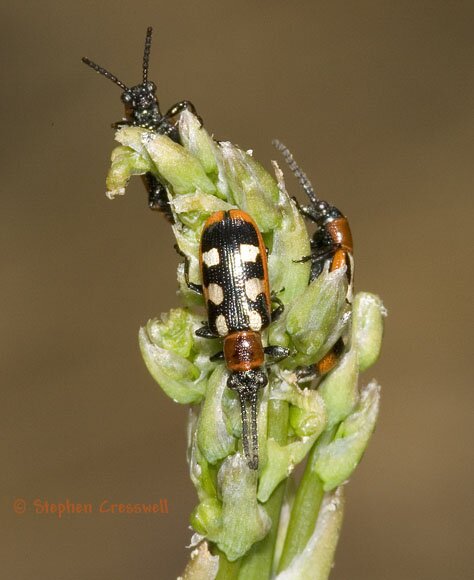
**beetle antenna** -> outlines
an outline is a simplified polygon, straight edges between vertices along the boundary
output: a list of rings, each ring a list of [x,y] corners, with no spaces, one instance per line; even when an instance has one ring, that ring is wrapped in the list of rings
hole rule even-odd
[[[107,70],[100,66],[95,63],[86,57],[83,57],[81,61],[93,69],[98,73],[107,78],[124,90],[128,90],[128,87],[114,75]]]
[[[258,458],[258,442],[257,419],[257,393],[256,391],[250,394],[238,393],[241,409],[242,431],[242,445],[245,457],[247,461],[249,468],[253,470],[257,470],[259,461]],[[247,408],[247,403],[250,403],[250,418],[248,417]],[[251,441],[251,450],[249,444]]]
[[[250,467],[255,470],[257,470],[259,461],[258,456],[258,438],[257,415],[257,391],[255,390],[252,394],[250,399],[251,409],[251,416],[252,438],[252,448],[253,455]]]
[[[271,142],[275,148],[282,153],[283,156],[290,169],[298,180],[312,203],[315,204],[319,201],[316,195],[313,187],[309,179],[296,162],[291,152],[281,141],[275,139]]]
[[[246,404],[246,399],[243,394],[239,392],[239,397],[241,409],[242,431],[242,443],[244,454],[247,460],[250,468],[252,462],[250,456],[249,450],[248,429],[248,424]]]
[[[148,27],[146,34],[144,51],[143,60],[143,83],[146,83],[148,80],[148,70],[150,53],[151,49],[152,35],[152,31],[153,31],[152,27]]]

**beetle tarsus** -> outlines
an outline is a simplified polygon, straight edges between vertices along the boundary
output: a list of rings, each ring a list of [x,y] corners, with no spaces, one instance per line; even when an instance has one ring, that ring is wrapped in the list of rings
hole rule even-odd
[[[264,353],[273,359],[272,363],[278,362],[289,356],[290,352],[288,348],[276,345],[270,345],[264,348]]]
[[[208,322],[201,327],[195,331],[195,335],[201,338],[212,339],[218,338],[215,333],[211,330],[208,324]]]

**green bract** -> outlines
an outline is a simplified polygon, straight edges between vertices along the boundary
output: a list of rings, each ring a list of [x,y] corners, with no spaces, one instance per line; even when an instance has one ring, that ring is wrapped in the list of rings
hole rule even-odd
[[[137,127],[123,127],[116,132],[120,146],[114,150],[107,182],[107,196],[122,195],[131,176],[151,173],[166,186],[175,223],[172,227],[179,248],[188,260],[190,281],[200,284],[199,245],[204,222],[213,212],[238,207],[252,215],[267,243],[270,285],[285,307],[283,314],[263,334],[264,343],[290,348],[290,357],[269,368],[269,385],[259,393],[258,422],[260,471],[250,471],[242,454],[240,405],[235,393],[226,387],[228,374],[223,362],[211,362],[209,357],[222,349],[221,341],[198,338],[194,333],[204,320],[203,299],[186,286],[183,262],[178,267],[179,292],[185,306],[148,322],[139,332],[139,343],[146,366],[163,391],[176,402],[191,405],[188,426],[188,460],[191,478],[200,499],[190,518],[196,533],[192,541],[200,543],[183,575],[185,579],[237,577],[238,566],[242,565],[243,580],[275,576],[281,579],[328,578],[342,518],[342,493],[339,486],[349,477],[365,450],[376,422],[381,389],[372,382],[359,395],[358,374],[374,363],[380,353],[384,310],[379,297],[366,293],[357,293],[352,308],[348,301],[348,280],[344,267],[331,272],[326,266],[319,277],[309,283],[310,261],[300,261],[311,253],[310,239],[301,213],[286,191],[282,173],[275,163],[276,179],[248,153],[230,143],[214,141],[196,117],[186,110],[179,119],[181,145],[162,135]],[[342,336],[347,348],[338,365],[316,385],[298,380],[301,368],[316,364]],[[285,485],[295,467],[309,455],[302,481],[294,494],[287,494],[284,517],[279,519]],[[278,551],[274,552],[278,526]]]
[[[357,465],[365,450],[375,425],[379,409],[380,387],[373,381],[362,392],[359,403],[354,412],[347,417],[339,426],[332,441],[322,444],[319,448],[315,465],[315,469],[323,483],[324,491],[330,491],[347,480]]]

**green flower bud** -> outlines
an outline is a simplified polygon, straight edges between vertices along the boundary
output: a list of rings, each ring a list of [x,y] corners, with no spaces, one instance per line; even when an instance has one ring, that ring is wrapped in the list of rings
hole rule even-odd
[[[359,368],[362,373],[375,363],[378,358],[380,353],[383,334],[383,319],[386,315],[386,311],[380,298],[373,294],[365,292],[359,292],[355,297],[353,308],[352,323],[352,340],[354,345],[357,349],[359,356]]]
[[[345,354],[335,369],[327,375],[319,385],[318,390],[324,401],[328,415],[328,423],[327,428],[330,429],[345,419],[353,410],[358,400],[358,392],[357,385],[359,372],[357,350],[353,349]]]
[[[199,415],[197,407],[191,407],[189,412],[188,431],[188,451],[187,456],[190,474],[191,479],[197,491],[200,501],[211,498],[217,498],[215,482],[215,478],[206,460],[200,450],[197,441],[197,428]]]
[[[267,442],[267,460],[262,470],[258,492],[259,501],[264,502],[268,500],[276,486],[292,472],[296,465],[302,461],[313,444],[326,427],[327,418],[323,399],[317,391],[307,389],[301,390],[296,383],[294,375],[290,373],[284,373],[286,380],[277,380],[273,385],[270,397],[277,400],[284,400],[290,403],[290,423],[299,439],[290,440],[286,445],[281,445],[271,438]]]
[[[189,561],[182,575],[176,580],[213,580],[217,575],[219,567],[219,556],[214,556],[209,552],[207,542],[202,542],[199,547],[192,551]]]
[[[343,268],[330,272],[325,268],[319,277],[309,284],[301,296],[290,305],[284,322],[288,333],[297,352],[290,362],[293,366],[308,366],[320,360],[338,338],[347,320],[346,307],[347,279]]]
[[[299,580],[308,579],[327,580],[333,566],[334,555],[343,521],[344,503],[343,488],[341,487],[334,492],[326,495],[322,503],[313,533],[309,539],[304,550],[293,559],[289,567],[276,576],[276,580]]]
[[[366,448],[376,424],[379,409],[380,393],[380,386],[372,381],[361,393],[359,402],[354,412],[350,415],[340,424],[333,441],[322,444],[318,451],[317,457],[314,464],[314,468],[322,481],[324,490],[329,491],[340,485],[348,479],[359,462]]]
[[[202,453],[208,462],[212,464],[234,452],[235,448],[235,439],[228,430],[227,421],[222,409],[222,400],[224,392],[227,387],[227,379],[228,375],[224,365],[220,364],[214,371],[209,379],[206,393],[206,397],[203,404],[197,428],[197,438],[199,447]]]
[[[179,131],[182,144],[192,155],[198,159],[207,175],[210,175],[213,182],[218,170],[218,166],[215,151],[215,143],[201,124],[198,118],[187,109],[180,115],[179,122]]]
[[[162,321],[155,319],[148,322],[146,327],[139,330],[139,344],[143,359],[150,373],[166,394],[175,401],[183,404],[199,402],[204,394],[206,383],[199,368],[184,357],[189,356],[194,338],[193,316],[187,311],[182,309],[171,310],[169,317],[162,315]]]
[[[257,473],[249,469],[245,459],[242,454],[238,453],[227,458],[219,470],[218,481],[222,499],[222,527],[220,536],[217,542],[218,547],[224,552],[229,560],[233,561],[245,554],[255,542],[259,541],[265,537],[271,526],[271,521],[263,507],[258,504],[256,496]]]
[[[274,230],[270,253],[268,257],[270,282],[271,288],[276,291],[283,302],[287,303],[295,299],[305,290],[308,283],[310,271],[310,262],[301,263],[297,261],[311,253],[309,238],[304,221],[295,203],[291,200],[286,191],[282,173],[278,166],[274,164],[276,175],[278,180],[279,196],[278,204],[281,210],[282,216],[281,226]]]
[[[180,221],[187,227],[192,229],[200,236],[204,222],[214,212],[222,210],[227,211],[234,207],[213,195],[208,195],[201,192],[179,196],[177,196],[172,200],[171,204]]]
[[[196,532],[211,541],[217,541],[222,528],[222,506],[220,501],[215,498],[207,498],[199,503],[197,507],[193,511],[190,518],[191,525]]]
[[[148,138],[153,138],[154,133],[150,130],[134,126],[122,126],[115,132],[115,140],[124,146],[136,152],[141,157],[149,162],[151,168],[153,165],[147,152],[146,143]]]
[[[216,188],[205,172],[198,159],[180,145],[171,140],[168,136],[155,133],[139,127],[124,127],[117,131],[115,138],[118,142],[132,149],[145,160],[149,160],[150,166],[150,171],[170,184],[174,194],[181,194],[192,193],[198,190],[210,194],[216,194]]]
[[[279,227],[281,220],[281,215],[277,205],[279,196],[276,183],[260,164],[255,161],[251,156],[228,142],[220,144],[227,180],[230,186],[233,200],[237,206],[251,215],[255,220],[262,233],[269,232]]]
[[[276,381],[271,392],[271,399],[284,400],[290,403],[290,424],[298,437],[305,437],[315,435],[319,435],[326,427],[327,418],[324,402],[319,392],[315,390],[305,389],[300,389],[295,380],[295,376],[286,372],[285,374],[289,381]]]
[[[183,147],[164,135],[152,134],[154,135],[144,135],[147,151],[158,170],[158,174],[164,178],[171,186],[174,194],[180,195],[200,191],[214,196],[217,192],[215,186],[206,174],[200,162],[189,152]]]
[[[188,311],[183,308],[172,309],[168,314],[163,314],[160,321],[156,319],[148,321],[146,328],[147,334],[149,338],[155,345],[176,353],[185,358],[190,356],[193,345],[193,340],[194,316]]]
[[[129,147],[119,146],[114,149],[111,156],[111,165],[106,180],[106,184],[107,190],[106,195],[109,199],[113,199],[117,196],[125,194],[125,190],[132,175],[142,175],[151,170],[151,163],[146,159]]]
[[[261,473],[257,496],[259,501],[265,503],[270,497],[274,490],[280,482],[284,480],[305,457],[316,440],[317,435],[312,435],[292,442],[285,445],[281,445],[271,438],[267,442],[267,461]]]

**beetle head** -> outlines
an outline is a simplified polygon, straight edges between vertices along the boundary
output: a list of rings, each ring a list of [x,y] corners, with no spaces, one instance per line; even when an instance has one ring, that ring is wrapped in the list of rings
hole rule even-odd
[[[231,389],[238,392],[244,399],[249,397],[260,389],[265,387],[268,383],[268,379],[265,371],[261,367],[253,370],[232,372],[229,377],[226,385]]]

